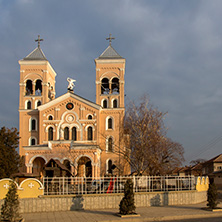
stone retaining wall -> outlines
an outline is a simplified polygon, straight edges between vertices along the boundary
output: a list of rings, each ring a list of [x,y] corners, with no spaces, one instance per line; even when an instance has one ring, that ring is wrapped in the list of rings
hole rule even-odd
[[[87,209],[99,209],[118,208],[121,200],[124,194],[90,194],[92,195],[70,196],[42,196],[38,198],[28,198],[20,199],[20,203],[21,213],[41,212],[60,211],[74,210]],[[175,191],[171,192],[164,192],[142,193],[135,193],[135,201],[136,207],[158,206],[167,205],[178,205],[193,204],[200,203],[207,200],[207,192],[205,191],[200,192],[194,191]],[[0,200],[0,206],[3,202],[3,200]]]

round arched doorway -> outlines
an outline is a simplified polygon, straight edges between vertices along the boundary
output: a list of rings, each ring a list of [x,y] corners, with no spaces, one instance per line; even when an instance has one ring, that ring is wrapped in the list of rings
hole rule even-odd
[[[41,157],[36,157],[33,162],[33,166],[32,173],[41,174],[39,173],[43,172],[43,168],[45,165],[45,160]]]
[[[78,169],[77,176],[82,177],[92,177],[92,164],[90,158],[84,156],[82,157],[78,160]]]

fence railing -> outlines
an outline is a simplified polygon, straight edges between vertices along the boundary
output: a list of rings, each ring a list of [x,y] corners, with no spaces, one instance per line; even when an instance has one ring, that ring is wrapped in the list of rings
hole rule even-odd
[[[91,194],[122,193],[124,192],[124,185],[127,179],[132,179],[134,186],[134,192],[144,192],[167,191],[195,190],[195,176],[183,176],[185,177],[177,176],[133,176],[129,177],[119,176],[117,177],[99,177],[95,178],[89,177],[43,177],[44,195],[68,195],[75,194],[79,195],[86,194]]]

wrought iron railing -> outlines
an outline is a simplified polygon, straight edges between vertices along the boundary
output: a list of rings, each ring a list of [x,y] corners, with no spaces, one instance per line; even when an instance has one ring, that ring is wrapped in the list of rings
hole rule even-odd
[[[44,195],[70,195],[74,194],[78,195],[87,194],[97,194],[120,193],[124,193],[124,185],[127,179],[132,179],[134,186],[134,192],[147,192],[170,191],[195,190],[195,176],[183,176],[185,177],[177,176],[133,176],[129,177],[120,176],[116,177],[99,177],[95,178],[89,177],[43,177]]]

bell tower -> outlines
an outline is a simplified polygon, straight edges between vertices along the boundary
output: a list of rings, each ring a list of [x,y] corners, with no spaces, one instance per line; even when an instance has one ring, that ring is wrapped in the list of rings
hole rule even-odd
[[[38,42],[38,47],[35,49],[27,56],[23,59],[19,61],[20,67],[20,91],[19,110],[28,109],[36,109],[39,105],[44,104],[55,98],[55,78],[56,74],[55,72],[46,58],[43,52],[40,47],[40,42],[44,40],[39,37],[38,35],[38,39],[34,41]]]
[[[27,56],[23,59],[18,61],[20,65],[19,100],[19,127],[20,137],[24,138],[20,142],[20,155],[24,155],[24,150],[21,148],[24,146],[30,146],[39,144],[39,118],[38,107],[54,99],[55,97],[55,80],[56,74],[54,70],[49,63],[40,47],[40,42],[44,40],[39,38],[41,37],[39,35],[37,40],[35,40],[38,44],[37,48],[36,48]]]
[[[104,108],[124,108],[124,88],[125,80],[124,82],[125,66],[125,59],[119,55],[111,45],[113,39],[116,39],[110,35],[106,40],[109,40],[109,46],[105,50],[99,57],[95,59],[96,71],[96,103],[100,105]]]
[[[125,59],[118,54],[112,46],[112,40],[114,39],[110,34],[108,38],[106,38],[109,42],[109,46],[105,50],[99,57],[95,59],[96,73],[96,103],[101,106],[99,127],[100,129],[99,139],[100,149],[102,150],[101,157],[101,166],[107,170],[101,173],[104,174],[108,174],[112,171],[112,165],[119,166],[119,174],[120,172],[120,168],[124,168],[120,165],[122,164],[120,154],[124,149],[123,121],[125,112],[124,95],[124,88],[125,80],[124,82],[125,66]]]

